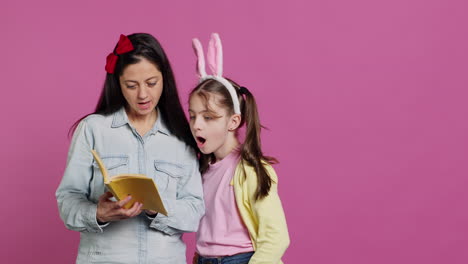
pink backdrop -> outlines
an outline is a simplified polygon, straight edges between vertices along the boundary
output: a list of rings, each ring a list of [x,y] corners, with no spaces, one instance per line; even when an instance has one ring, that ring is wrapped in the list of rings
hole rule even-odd
[[[364,0],[270,1],[58,1],[2,1],[0,10],[2,111],[0,137],[0,158],[2,175],[0,257],[2,263],[73,263],[80,234],[66,230],[59,218],[54,193],[63,173],[69,142],[67,131],[74,121],[94,108],[103,82],[105,58],[117,41],[120,33],[148,32],[160,39],[172,62],[185,108],[189,89],[195,84],[195,60],[189,40],[196,35],[206,42],[210,32],[220,32],[225,48],[225,73],[249,88],[257,97],[263,122],[270,130],[262,134],[265,152],[280,159],[281,163],[276,166],[280,179],[280,192],[286,212],[292,242],[284,257],[286,263],[340,263],[373,264],[400,263],[468,263],[468,161],[467,89],[468,85],[468,29],[467,2],[463,0],[400,0],[386,1]],[[194,248],[192,234],[187,236],[189,260]]]

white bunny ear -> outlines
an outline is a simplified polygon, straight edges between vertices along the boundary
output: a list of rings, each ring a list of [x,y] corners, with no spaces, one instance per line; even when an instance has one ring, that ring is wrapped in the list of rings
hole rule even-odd
[[[205,60],[203,51],[202,46],[200,42],[197,38],[193,38],[195,39],[192,39],[192,45],[194,49],[195,53],[197,57],[197,72],[200,78],[202,78],[206,77]]]
[[[216,33],[212,33],[209,43],[207,57],[208,63],[211,70],[214,76],[217,76],[222,77],[223,75],[223,54],[221,41],[219,35]]]

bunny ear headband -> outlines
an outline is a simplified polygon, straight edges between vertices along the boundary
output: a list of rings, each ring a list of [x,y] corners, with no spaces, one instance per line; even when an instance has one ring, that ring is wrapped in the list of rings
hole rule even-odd
[[[200,78],[200,82],[209,79],[213,79],[219,82],[224,85],[231,95],[234,107],[234,112],[237,114],[241,114],[240,109],[239,102],[236,91],[232,84],[222,76],[223,74],[223,54],[221,41],[219,35],[216,33],[212,33],[209,43],[208,49],[207,56],[208,63],[212,73],[212,75],[207,75],[205,68],[205,60],[203,50],[200,42],[196,37],[192,41],[193,47],[197,57],[197,72]]]

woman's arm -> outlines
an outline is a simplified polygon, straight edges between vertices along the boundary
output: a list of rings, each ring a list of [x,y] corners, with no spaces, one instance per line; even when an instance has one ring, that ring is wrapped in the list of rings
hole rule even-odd
[[[83,232],[103,232],[102,228],[98,223],[96,217],[97,204],[88,200],[90,193],[89,184],[93,173],[92,164],[93,158],[91,152],[90,140],[91,135],[85,119],[83,120],[76,129],[69,149],[67,163],[64,175],[60,184],[56,192],[56,197],[61,218],[68,229]]]

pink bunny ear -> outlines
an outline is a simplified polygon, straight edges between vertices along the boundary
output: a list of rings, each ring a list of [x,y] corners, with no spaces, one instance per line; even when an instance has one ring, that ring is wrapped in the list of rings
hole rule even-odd
[[[234,112],[237,114],[241,114],[239,101],[236,90],[230,82],[222,76],[223,74],[223,54],[221,42],[219,35],[217,33],[213,33],[210,39],[207,56],[208,63],[212,72],[212,75],[207,75],[206,73],[204,56],[202,46],[199,40],[195,38],[191,41],[198,60],[197,63],[197,70],[200,77],[200,82],[209,79],[215,80],[223,85],[228,91],[232,99],[234,108]]]
[[[202,78],[206,76],[205,62],[204,55],[201,43],[200,42],[197,38],[194,38],[192,41],[192,45],[194,49],[195,53],[197,57],[197,72],[200,78]]]
[[[221,41],[219,35],[216,33],[212,33],[208,48],[207,58],[209,66],[214,76],[217,76],[222,77],[223,73],[223,54]]]

